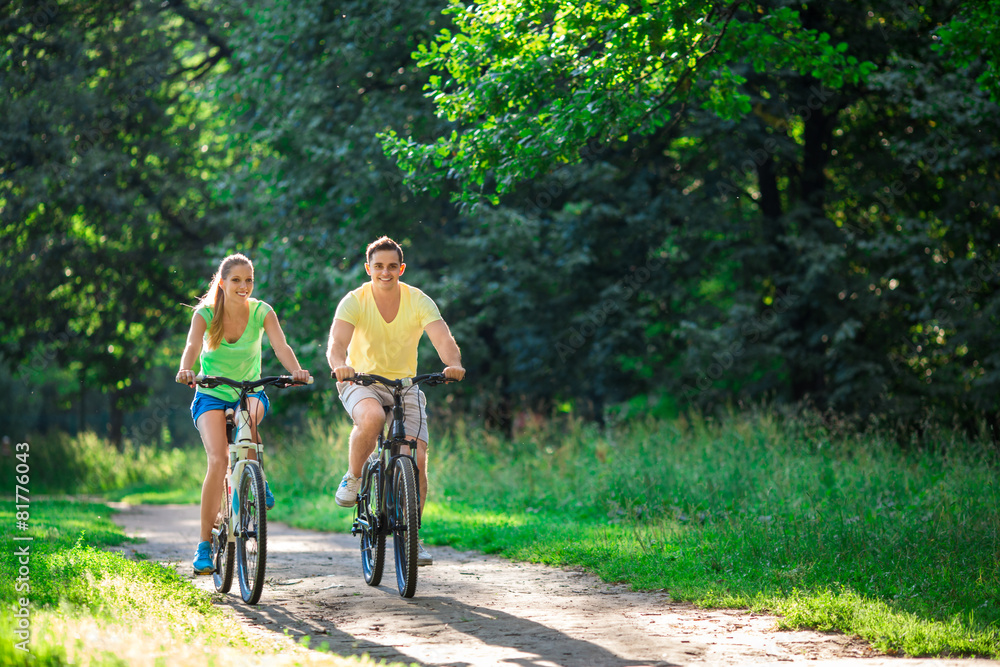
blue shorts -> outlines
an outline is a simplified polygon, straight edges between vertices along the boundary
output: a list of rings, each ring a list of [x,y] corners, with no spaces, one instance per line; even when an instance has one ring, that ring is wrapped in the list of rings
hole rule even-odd
[[[224,410],[228,408],[232,408],[238,411],[239,401],[229,401],[201,392],[196,392],[195,397],[191,405],[191,413],[196,429],[198,418],[206,412],[213,410]],[[265,417],[269,411],[269,400],[264,391],[259,392],[250,394],[247,397],[257,397],[261,402],[265,411]]]

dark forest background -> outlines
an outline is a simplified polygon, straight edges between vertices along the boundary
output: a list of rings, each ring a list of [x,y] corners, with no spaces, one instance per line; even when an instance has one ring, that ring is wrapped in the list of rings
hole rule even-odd
[[[242,250],[256,262],[256,296],[273,304],[303,365],[320,378],[315,391],[281,397],[287,416],[333,410],[324,350],[335,303],[364,279],[363,248],[384,233],[405,246],[408,281],[435,297],[462,348],[469,381],[449,390],[447,409],[510,431],[521,413],[568,413],[599,420],[730,410],[758,403],[804,405],[855,427],[882,423],[909,440],[936,424],[975,435],[1000,429],[998,124],[992,42],[954,28],[976,29],[977,2],[728,2],[750,22],[776,8],[794,9],[806,25],[870,68],[836,86],[815,73],[732,60],[749,103],[740,115],[727,118],[695,104],[667,110],[674,121],[649,131],[592,141],[579,157],[517,183],[490,205],[463,206],[451,190],[411,187],[377,135],[389,131],[426,144],[456,128],[424,93],[434,70],[417,66],[413,54],[451,24],[443,0],[368,2],[126,2],[0,2],[0,271],[0,400],[5,406],[0,433],[19,439],[32,430],[92,428],[118,442],[124,437],[166,439],[188,425],[189,390],[172,384],[193,305],[223,255]],[[436,369],[432,348],[423,348],[421,370]],[[264,372],[280,369],[269,353]]]

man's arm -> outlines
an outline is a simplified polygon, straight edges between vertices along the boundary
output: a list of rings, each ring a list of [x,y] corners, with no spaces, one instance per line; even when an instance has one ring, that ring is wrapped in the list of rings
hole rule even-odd
[[[338,381],[343,381],[354,376],[355,370],[346,363],[347,351],[355,329],[354,325],[339,319],[334,319],[331,327],[327,353],[327,360]]]
[[[445,364],[444,375],[450,379],[462,380],[466,372],[462,364],[460,350],[445,321],[441,319],[428,324],[425,328],[426,333],[434,346],[441,360]]]

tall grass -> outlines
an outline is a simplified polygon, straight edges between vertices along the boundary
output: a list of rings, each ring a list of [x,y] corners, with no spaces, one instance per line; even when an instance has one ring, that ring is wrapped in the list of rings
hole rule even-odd
[[[205,454],[200,444],[195,448],[163,448],[126,441],[121,451],[93,432],[85,432],[75,436],[57,432],[27,439],[32,494],[68,494],[99,495],[114,499],[132,496],[132,500],[142,500],[141,494],[152,492],[162,502],[196,502],[205,470]],[[19,462],[11,456],[0,457],[0,477],[7,480],[13,479],[15,465]]]
[[[638,589],[667,589],[673,598],[705,605],[766,609],[784,614],[785,624],[857,633],[887,653],[1000,656],[1000,457],[993,444],[967,441],[944,432],[919,447],[903,448],[882,433],[839,430],[807,413],[791,416],[759,410],[711,420],[694,416],[668,421],[634,421],[607,428],[572,420],[536,422],[511,440],[459,422],[430,444],[431,489],[421,531],[424,540],[542,562],[586,566],[607,580],[626,582]],[[333,494],[346,466],[349,425],[342,420],[314,421],[300,431],[265,430],[265,470],[279,502],[270,516],[304,528],[347,531],[353,514],[333,503]],[[108,489],[118,484],[142,485],[146,472],[156,479],[149,488],[188,487],[195,502],[204,470],[203,452],[147,454],[153,462],[137,466],[115,457],[111,465],[100,463],[99,446],[87,443],[96,453],[79,458],[98,474],[79,488]]]
[[[488,434],[459,431],[439,450],[434,482],[446,505],[428,516],[422,533],[465,546],[552,562],[588,565],[608,579],[630,582],[635,588],[668,589],[674,598],[704,604],[766,607],[789,614],[788,622],[860,633],[885,651],[918,654],[958,653],[1000,656],[1000,500],[996,449],[955,439],[908,451],[875,432],[857,436],[833,434],[820,423],[756,413],[732,416],[721,422],[698,419],[632,424],[611,431],[570,421],[562,429],[540,428],[507,443]],[[834,612],[848,600],[856,615]],[[876,617],[887,619],[876,628],[869,626]]]

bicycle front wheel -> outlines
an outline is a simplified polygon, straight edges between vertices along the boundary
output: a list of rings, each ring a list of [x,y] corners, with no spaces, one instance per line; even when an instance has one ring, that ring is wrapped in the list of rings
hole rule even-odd
[[[400,595],[405,598],[411,598],[415,594],[417,577],[418,527],[419,515],[415,467],[411,458],[399,457],[392,468],[392,479],[387,506],[387,510],[392,513],[392,526],[397,584]]]
[[[362,474],[363,486],[358,498],[357,514],[361,529],[361,550],[363,574],[367,585],[378,586],[382,577],[385,557],[386,535],[380,502],[383,491],[383,478],[381,464],[370,459],[365,464]]]
[[[236,550],[240,588],[243,600],[249,604],[256,604],[260,597],[264,583],[266,556],[266,527],[265,486],[262,472],[257,462],[251,461],[244,466],[238,487],[240,509],[238,520],[238,531],[236,541]]]

